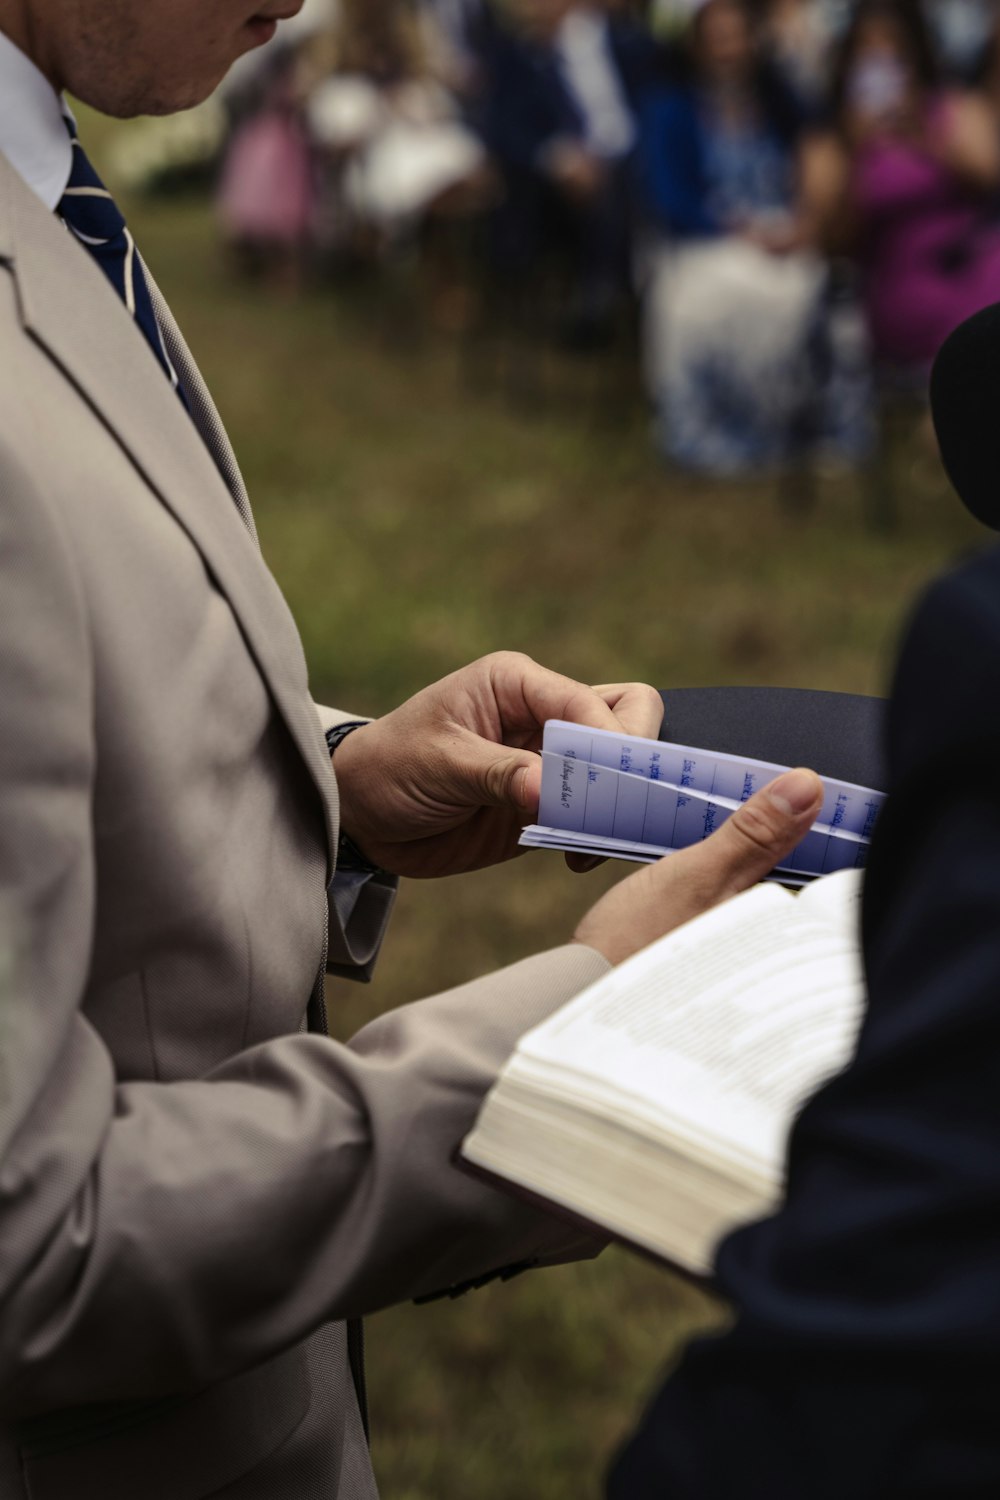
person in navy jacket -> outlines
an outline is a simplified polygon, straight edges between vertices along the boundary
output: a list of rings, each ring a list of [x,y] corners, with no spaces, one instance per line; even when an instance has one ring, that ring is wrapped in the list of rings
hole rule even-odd
[[[805,1106],[791,1136],[786,1202],[776,1215],[728,1237],[717,1254],[717,1285],[734,1302],[738,1318],[730,1333],[694,1344],[613,1466],[610,1500],[985,1500],[1000,1495],[1000,781],[1000,692],[1000,549],[995,547],[954,570],[932,587],[915,613],[897,671],[889,718],[890,795],[876,830],[866,880],[862,938],[870,1002],[854,1061]]]
[[[497,220],[496,251],[501,270],[516,276],[536,266],[539,253],[553,240],[562,242],[574,267],[578,321],[598,325],[607,314],[628,280],[631,170],[638,135],[637,114],[640,98],[659,76],[663,63],[659,49],[641,25],[598,4],[582,5],[570,0],[520,0],[507,25],[494,35],[486,64],[487,81],[482,133],[505,177],[505,201]]]

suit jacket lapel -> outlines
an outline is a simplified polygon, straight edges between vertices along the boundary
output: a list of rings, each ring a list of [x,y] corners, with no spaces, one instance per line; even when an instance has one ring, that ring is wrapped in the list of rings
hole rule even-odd
[[[322,795],[332,851],[336,847],[337,815],[335,789],[325,745],[307,687],[307,675],[298,633],[284,600],[259,551],[243,483],[220,419],[171,317],[164,328],[178,372],[193,395],[192,409],[198,412],[197,431],[113,289],[98,268],[21,181],[0,154],[0,258],[12,264],[24,328],[61,367],[199,549],[217,586],[225,594],[271,693]],[[209,445],[220,454],[218,467]]]
[[[155,314],[161,330],[168,355],[179,377],[189,404],[191,416],[220,473],[241,516],[254,541],[258,540],[252,509],[237,459],[210,392],[164,297],[144,261],[143,268],[148,283]]]

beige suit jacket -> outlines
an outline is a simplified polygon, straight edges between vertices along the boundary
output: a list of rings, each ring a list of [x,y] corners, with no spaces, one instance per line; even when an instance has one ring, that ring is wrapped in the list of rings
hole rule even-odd
[[[200,437],[105,278],[0,157],[0,904],[16,946],[15,984],[0,1008],[0,1495],[5,1500],[356,1500],[376,1493],[340,1321],[524,1261],[576,1253],[568,1231],[466,1178],[449,1160],[516,1036],[605,970],[599,955],[572,945],[373,1021],[347,1047],[301,1029],[327,951],[327,892],[337,842],[337,795],[295,625],[257,547],[230,449],[172,324],[168,336],[193,398]],[[347,932],[330,923],[329,959],[342,973],[371,962],[392,897],[387,887],[372,886]]]

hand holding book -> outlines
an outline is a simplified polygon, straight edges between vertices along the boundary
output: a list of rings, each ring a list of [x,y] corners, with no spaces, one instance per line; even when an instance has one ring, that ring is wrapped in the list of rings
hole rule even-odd
[[[539,822],[522,830],[521,843],[529,847],[562,849],[589,856],[609,855],[651,865],[649,873],[635,876],[609,892],[584,919],[575,936],[617,963],[728,897],[766,878],[797,887],[833,870],[862,868],[883,794],[867,787],[770,762],[551,719],[544,726]]]
[[[701,1275],[709,1271],[719,1236],[778,1202],[787,1129],[802,1099],[850,1057],[865,997],[858,938],[861,869],[883,794],[862,786],[724,753],[552,723],[546,725],[540,821],[522,840],[539,846],[599,850],[651,862],[607,893],[581,921],[576,937],[604,953],[617,967],[522,1040],[489,1095],[461,1153],[467,1162],[496,1181]],[[808,886],[801,894],[761,882],[781,864],[783,882]]]
[[[500,1182],[700,1275],[709,1272],[718,1239],[732,1228],[773,1207],[781,1196],[786,1130],[805,1096],[850,1057],[865,1000],[858,937],[861,872],[840,871],[795,894],[774,884],[757,885],[695,918],[617,967],[522,1039],[488,1097],[462,1152],[464,1159]],[[654,867],[666,870],[703,851],[707,844]]]
[[[607,955],[615,969],[519,1042],[461,1150],[465,1161],[506,1185],[698,1273],[708,1272],[715,1244],[725,1231],[772,1206],[780,1196],[785,1133],[802,1098],[849,1057],[865,998],[857,934],[862,865],[883,796],[875,790],[766,762],[554,722],[546,725],[540,825],[524,831],[524,843],[653,861],[608,892],[582,920],[575,937]],[[761,882],[774,873],[783,883],[809,887],[800,894]]]

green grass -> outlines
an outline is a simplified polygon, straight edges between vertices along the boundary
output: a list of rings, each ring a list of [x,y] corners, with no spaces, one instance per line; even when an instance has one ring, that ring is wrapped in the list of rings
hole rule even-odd
[[[660,684],[761,683],[879,693],[884,688],[902,618],[920,584],[978,535],[953,500],[922,432],[909,429],[893,455],[902,515],[898,533],[880,538],[864,529],[858,485],[850,479],[822,480],[814,513],[796,521],[779,511],[772,483],[713,484],[666,473],[649,449],[641,406],[619,380],[614,418],[601,416],[601,373],[553,362],[537,392],[516,403],[495,379],[474,385],[457,341],[421,327],[402,275],[388,285],[316,290],[296,299],[233,279],[216,245],[209,212],[201,203],[177,200],[129,205],[132,226],[203,367],[243,463],[267,556],[300,622],[318,698],[364,713],[382,712],[427,682],[486,650],[512,646],[590,682],[640,677]],[[606,1459],[657,1376],[692,1330],[719,1318],[721,1310],[685,1283],[620,1251],[590,1264],[531,1276],[446,1305],[396,1309],[370,1320],[369,1353],[376,1467],[386,1500],[548,1500],[597,1496]],[[330,997],[336,1030],[346,1036],[375,1011],[436,990],[565,938],[579,912],[619,870],[577,880],[553,857],[540,856],[463,880],[405,888],[373,988],[338,987]]]

